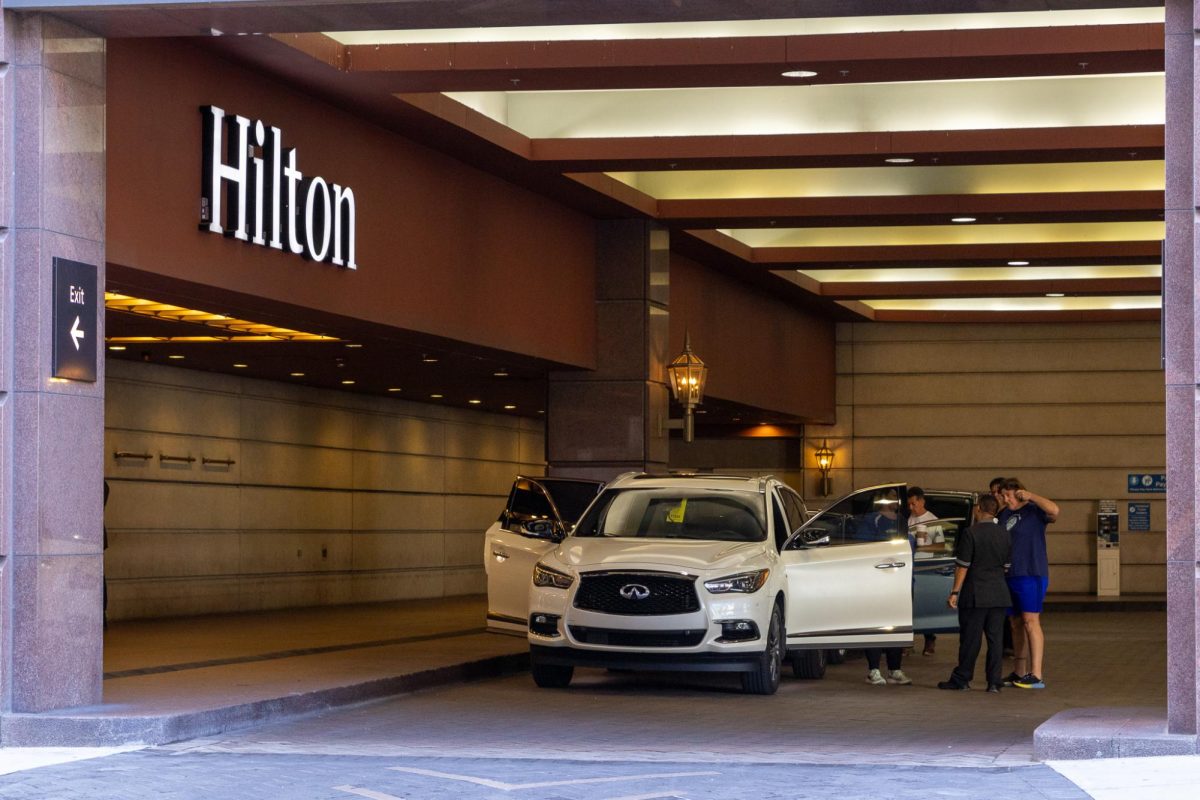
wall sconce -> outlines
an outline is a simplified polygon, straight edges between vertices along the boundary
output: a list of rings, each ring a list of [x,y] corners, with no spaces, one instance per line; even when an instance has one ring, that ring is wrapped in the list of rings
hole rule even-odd
[[[690,444],[694,439],[694,408],[702,402],[708,369],[700,358],[693,353],[690,346],[690,335],[685,332],[685,342],[683,352],[673,360],[667,369],[673,396],[684,408],[685,415],[683,420],[671,420],[666,423],[667,429],[677,429],[682,428],[684,441]]]
[[[820,492],[821,496],[828,496],[831,492],[831,482],[830,473],[834,458],[834,452],[828,447],[827,440],[823,440],[822,446],[816,451],[815,456],[818,468],[821,474],[820,485]]]

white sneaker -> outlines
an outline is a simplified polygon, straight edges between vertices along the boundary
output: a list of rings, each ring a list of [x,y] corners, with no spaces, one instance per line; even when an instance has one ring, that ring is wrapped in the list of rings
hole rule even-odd
[[[874,685],[885,685],[887,682],[879,669],[874,669],[869,671],[866,679],[866,683]]]
[[[886,682],[901,685],[909,685],[913,682],[908,678],[902,670],[891,670]]]

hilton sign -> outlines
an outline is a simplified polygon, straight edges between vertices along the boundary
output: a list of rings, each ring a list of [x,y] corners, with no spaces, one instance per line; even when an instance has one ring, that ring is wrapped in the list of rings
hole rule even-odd
[[[203,119],[203,163],[200,229],[257,245],[282,250],[313,260],[355,270],[356,208],[353,190],[319,177],[307,177],[298,169],[296,149],[282,147],[282,130],[226,111],[212,105],[199,108]]]

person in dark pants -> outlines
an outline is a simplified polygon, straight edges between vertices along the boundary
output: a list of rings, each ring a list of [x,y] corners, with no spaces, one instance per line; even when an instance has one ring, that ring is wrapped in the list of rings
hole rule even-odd
[[[1005,575],[1011,556],[1010,534],[995,520],[999,505],[991,494],[980,496],[974,511],[975,523],[958,538],[955,550],[956,567],[954,585],[947,602],[950,607],[958,609],[960,630],[958,662],[949,679],[938,683],[938,689],[969,690],[981,644],[981,636],[987,640],[986,673],[988,692],[999,692],[1002,685],[1003,658],[1002,640],[1006,611],[1011,602]]]
[[[989,493],[996,499],[1000,509],[1006,508],[1006,504],[1003,494],[1003,487],[1007,479],[1004,477],[998,477],[992,479],[989,485]],[[1003,641],[1005,657],[1011,657],[1015,655],[1012,628],[1010,625],[1005,625],[1003,630],[1004,634]]]

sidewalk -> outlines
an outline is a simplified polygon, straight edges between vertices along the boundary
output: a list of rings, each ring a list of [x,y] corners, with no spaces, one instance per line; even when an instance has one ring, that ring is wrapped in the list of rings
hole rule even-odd
[[[111,625],[105,637],[105,675],[101,705],[45,713],[0,715],[0,744],[7,746],[159,744],[216,733],[285,716],[295,716],[435,685],[524,669],[528,658],[524,640],[484,632],[485,598],[473,597],[119,623]]]

